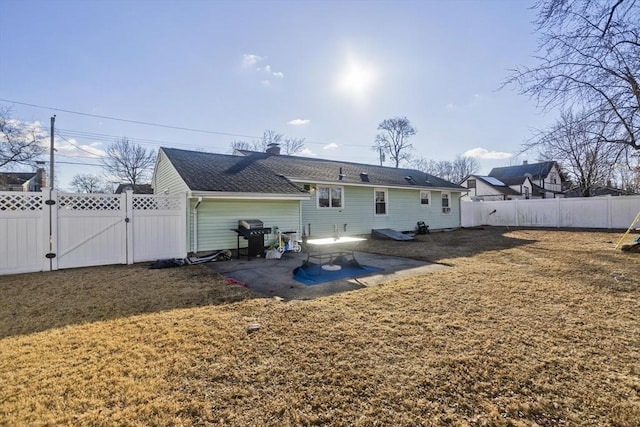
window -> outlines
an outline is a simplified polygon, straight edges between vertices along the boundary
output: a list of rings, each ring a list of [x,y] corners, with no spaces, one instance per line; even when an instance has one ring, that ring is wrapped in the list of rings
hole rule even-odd
[[[526,187],[525,185],[524,189],[525,197],[526,199],[530,199],[530,191],[529,187]]]
[[[447,193],[442,193],[441,199],[442,211],[443,214],[450,214],[451,208],[450,210],[449,198],[449,194]]]
[[[375,215],[387,215],[387,190],[375,190],[374,195],[375,193]]]
[[[421,206],[428,206],[430,205],[430,201],[431,195],[430,191],[421,191],[420,194],[420,202]]]
[[[471,189],[472,188],[476,188],[476,179],[468,179],[467,184],[467,188]]]
[[[343,204],[343,191],[342,187],[317,186],[317,199],[319,208],[342,208]]]

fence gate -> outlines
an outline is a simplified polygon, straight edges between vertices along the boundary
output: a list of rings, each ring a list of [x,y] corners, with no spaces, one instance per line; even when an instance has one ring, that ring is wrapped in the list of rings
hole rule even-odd
[[[57,202],[52,207],[52,222],[57,224],[57,237],[54,233],[54,240],[57,244],[56,258],[52,258],[59,268],[69,268],[102,265],[127,263],[127,223],[126,194],[70,194],[58,193]]]
[[[0,192],[0,274],[10,274],[78,267],[141,262],[163,258],[186,257],[186,200],[185,196],[134,195],[130,192],[119,194],[80,194],[60,193],[46,189],[42,193]]]

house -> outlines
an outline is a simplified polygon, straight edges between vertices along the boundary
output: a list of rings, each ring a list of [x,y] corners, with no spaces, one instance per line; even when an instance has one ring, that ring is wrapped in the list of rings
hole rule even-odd
[[[241,219],[260,219],[265,226],[282,230],[298,230],[308,236],[317,237],[333,236],[336,232],[352,235],[370,234],[372,229],[391,228],[400,231],[414,230],[417,221],[424,221],[433,230],[460,227],[460,197],[465,188],[419,171],[355,163],[282,155],[276,145],[264,153],[240,150],[231,155],[199,152],[163,147],[159,150],[152,180],[154,191],[160,194],[185,194],[188,200],[188,246],[194,252],[236,247],[236,234],[233,230]],[[270,235],[268,239],[275,239],[275,235]]]
[[[514,189],[525,195],[525,198],[550,198],[563,197],[563,192],[562,185],[563,179],[559,165],[554,161],[550,161],[535,163],[529,163],[524,160],[522,165],[495,168],[490,171],[489,176],[497,179]],[[531,193],[529,197],[519,189],[528,189],[525,178],[529,178],[532,185],[530,189]]]
[[[46,182],[46,174],[44,168],[40,168],[34,172],[0,172],[0,191],[10,191],[33,192],[39,192]]]
[[[530,164],[525,160],[522,165],[494,168],[487,176],[471,175],[464,179],[461,185],[470,190],[467,197],[473,200],[502,200],[564,197],[564,193],[562,188],[563,180],[561,172],[557,163],[553,161],[543,162]]]
[[[496,178],[489,176],[473,175],[469,175],[461,182],[461,186],[469,189],[469,192],[462,198],[474,201],[510,200],[529,198],[533,185],[529,177],[524,177],[521,181],[509,180],[511,186],[504,182]],[[517,190],[512,187],[518,188]]]
[[[128,190],[132,190],[134,194],[154,194],[154,190],[150,184],[142,184],[120,183],[114,193],[116,194],[120,194]]]

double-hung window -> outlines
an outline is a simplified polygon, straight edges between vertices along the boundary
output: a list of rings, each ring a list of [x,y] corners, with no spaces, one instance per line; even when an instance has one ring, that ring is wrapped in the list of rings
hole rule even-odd
[[[450,214],[451,210],[450,205],[449,193],[442,193],[441,198],[442,214]]]
[[[338,186],[317,186],[317,206],[320,208],[343,208],[343,188]]]
[[[424,190],[420,192],[420,204],[422,207],[426,207],[430,206],[431,200],[431,193],[432,192]]]
[[[388,197],[387,190],[381,189],[377,189],[374,191],[375,207],[375,215],[387,215],[387,207]]]

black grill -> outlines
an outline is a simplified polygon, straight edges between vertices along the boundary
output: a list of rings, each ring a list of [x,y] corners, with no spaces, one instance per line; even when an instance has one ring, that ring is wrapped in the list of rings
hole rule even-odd
[[[238,228],[233,230],[237,233],[237,256],[240,257],[241,250],[246,250],[248,260],[252,257],[257,257],[262,255],[264,250],[264,236],[271,233],[271,228],[265,227],[262,221],[253,219],[255,220],[238,220]],[[248,246],[244,248],[240,248],[239,242],[241,237],[248,241]]]

